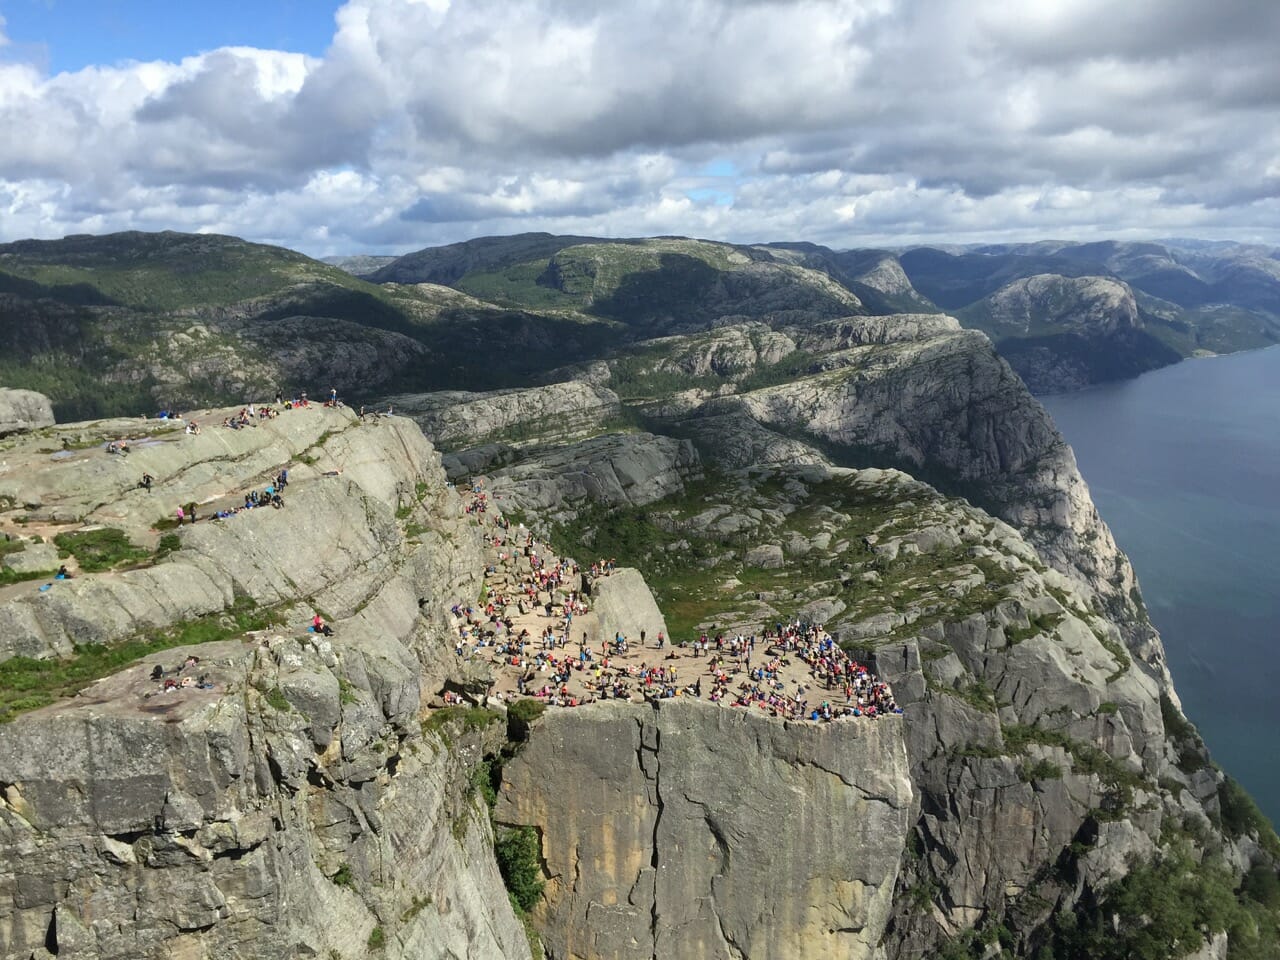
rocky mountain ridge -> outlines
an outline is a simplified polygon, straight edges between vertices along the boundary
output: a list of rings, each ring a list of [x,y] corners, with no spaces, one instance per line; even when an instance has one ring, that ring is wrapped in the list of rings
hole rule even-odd
[[[522,956],[539,953],[506,896],[505,838],[526,838],[523,870],[546,886],[523,918],[552,957],[758,957],[800,951],[861,958],[1265,957],[1280,937],[1280,841],[1241,790],[1215,767],[1179,705],[1128,561],[1117,549],[1053,423],[985,336],[940,313],[882,313],[914,258],[875,253],[817,264],[820,247],[742,248],[683,240],[600,244],[534,236],[432,254],[460,289],[348,280],[289,280],[316,267],[287,259],[265,294],[160,308],[136,265],[85,288],[84,274],[39,273],[27,248],[5,251],[18,299],[97,324],[113,318],[148,338],[188,310],[221,332],[262,325],[303,365],[318,362],[322,313],[290,312],[346,289],[376,308],[377,334],[406,338],[404,361],[437,370],[461,356],[464,392],[390,384],[376,407],[411,414],[444,456],[406,419],[310,405],[233,429],[217,425],[236,408],[196,413],[200,434],[178,421],[123,419],[39,426],[0,440],[0,678],[0,843],[17,869],[5,879],[0,951],[13,956]],[[760,632],[791,617],[822,623],[892,686],[904,716],[811,727],[688,701],[593,705],[539,717],[491,699],[488,658],[456,655],[454,604],[472,603],[502,544],[481,531],[450,485],[482,477],[491,507],[580,561],[609,556],[641,570],[589,594],[613,629],[633,630],[653,591],[672,638]],[[1080,262],[1073,281],[1014,276],[1031,262],[1064,262],[1058,248],[1003,254],[998,301],[1026,318],[1056,297],[1092,292],[1112,333],[1129,330],[1123,287]],[[258,507],[210,524],[208,511],[233,507],[289,468],[284,507]],[[148,672],[158,661],[174,678],[210,681],[166,693]],[[103,247],[91,237],[70,244],[98,272]],[[174,510],[195,502],[203,520],[175,527]],[[319,612],[337,627],[332,638],[305,629]],[[1133,294],[1138,322],[1149,327],[1150,294]],[[209,255],[242,249],[213,237]],[[128,456],[106,451],[129,436]]]
[[[28,676],[26,701],[5,700],[11,722],[0,728],[0,843],[6,851],[0,953],[10,957],[435,956],[529,956],[525,934],[510,908],[492,853],[493,833],[471,784],[471,768],[493,745],[492,735],[423,725],[422,700],[448,680],[472,682],[439,653],[447,649],[448,605],[476,595],[482,567],[479,545],[427,442],[407,420],[360,423],[348,412],[309,407],[233,431],[216,426],[217,410],[197,436],[159,420],[68,424],[11,438],[0,453],[4,528],[26,552],[41,549],[37,532],[114,529],[140,547],[123,570],[93,572],[88,553],[71,553],[73,580],[53,581],[50,572],[0,588],[6,678]],[[124,643],[149,656],[66,700],[27,713],[51,665],[79,663]],[[209,514],[268,484],[282,467],[291,471],[283,508],[261,506],[217,522]],[[152,557],[146,537],[175,506],[194,501],[202,518]],[[321,607],[338,629],[330,638],[304,628]],[[107,454],[105,437],[133,436],[132,454]],[[155,665],[183,682],[170,691],[150,676]],[[150,492],[136,486],[142,471],[154,477]],[[73,447],[49,452],[60,436],[74,439]],[[200,658],[198,668],[179,669],[188,656]]]

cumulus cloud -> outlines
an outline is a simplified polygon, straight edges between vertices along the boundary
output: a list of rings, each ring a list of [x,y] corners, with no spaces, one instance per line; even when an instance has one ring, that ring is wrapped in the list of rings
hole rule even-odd
[[[1280,243],[1280,79],[1269,48],[1280,29],[1280,6],[1248,0],[1139,0],[1119,5],[1087,0],[1013,4],[994,0],[654,0],[612,5],[580,0],[350,0],[335,16],[333,39],[323,56],[229,47],[172,63],[126,63],[49,76],[36,64],[0,58],[0,127],[20,134],[0,140],[0,232],[7,238],[129,228],[217,230],[323,253],[405,249],[472,236],[532,229],[610,235],[680,233],[736,240],[805,239],[841,246],[929,241],[1192,234]]]

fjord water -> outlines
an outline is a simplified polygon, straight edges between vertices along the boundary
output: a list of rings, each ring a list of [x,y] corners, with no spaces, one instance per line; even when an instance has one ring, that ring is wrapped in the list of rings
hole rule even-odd
[[[1273,822],[1280,823],[1280,514],[1280,347],[1262,351],[1186,362],[1127,381],[1072,394],[1040,398],[1075,451],[1098,508],[1134,564],[1151,618],[1162,634],[1174,680],[1188,717],[1196,724],[1219,765],[1246,786]]]

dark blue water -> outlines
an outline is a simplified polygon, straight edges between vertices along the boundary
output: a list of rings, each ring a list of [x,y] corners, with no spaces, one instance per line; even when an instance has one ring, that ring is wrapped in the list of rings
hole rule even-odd
[[[1125,382],[1069,395],[1041,398],[1074,450],[1098,508],[1134,564],[1151,617],[1163,636],[1170,667],[1186,712],[1200,730],[1218,763],[1247,787],[1274,822],[1280,823],[1280,586],[1280,348],[1232,356],[1190,361]]]

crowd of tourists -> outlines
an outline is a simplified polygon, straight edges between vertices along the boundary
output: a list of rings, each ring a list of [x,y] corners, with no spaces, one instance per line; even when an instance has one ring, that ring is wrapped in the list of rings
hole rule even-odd
[[[642,629],[634,639],[618,631],[602,638],[588,602],[591,582],[611,576],[618,567],[615,558],[597,560],[585,572],[571,560],[559,558],[522,526],[515,529],[495,505],[480,480],[466,489],[465,510],[483,529],[490,556],[486,569],[487,592],[482,603],[453,605],[457,625],[456,655],[490,661],[499,676],[497,695],[506,699],[536,697],[550,705],[571,707],[601,700],[643,701],[684,697],[760,712],[776,718],[822,722],[859,717],[873,718],[902,713],[888,684],[877,678],[869,665],[848,654],[821,625],[798,619],[775,623],[752,634],[702,634],[678,641],[659,631],[652,640]]]

